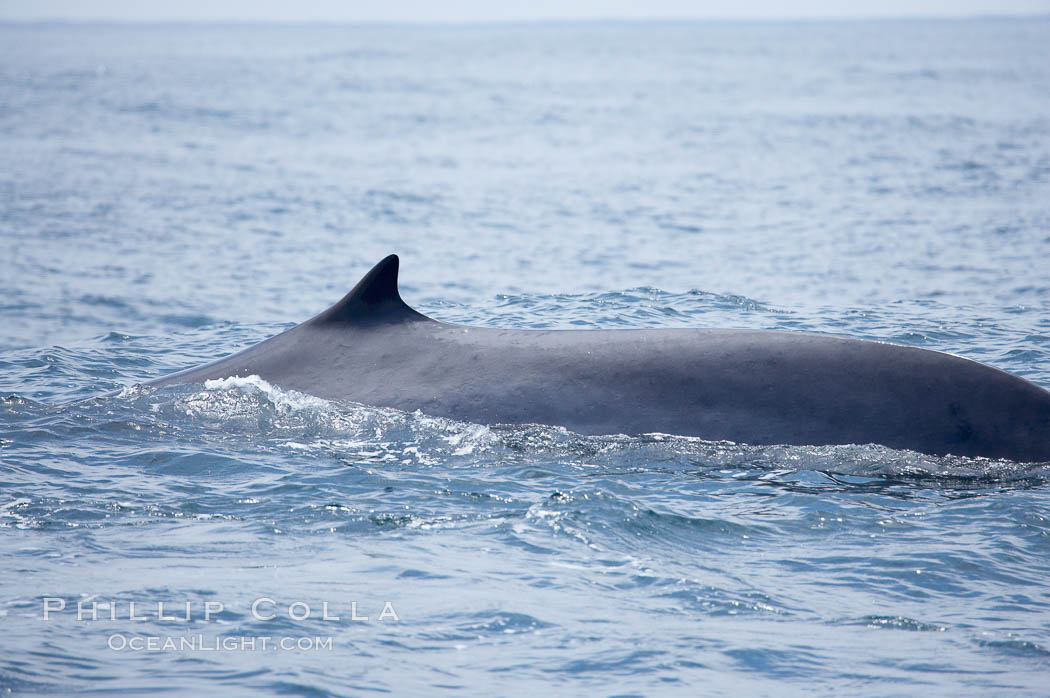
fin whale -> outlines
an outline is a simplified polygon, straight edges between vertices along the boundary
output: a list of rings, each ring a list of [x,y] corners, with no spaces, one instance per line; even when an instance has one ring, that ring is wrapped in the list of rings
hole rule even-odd
[[[478,423],[559,425],[582,434],[638,434],[656,432],[754,444],[822,445],[871,443],[937,455],[1001,458],[1022,462],[1050,461],[1050,392],[1003,370],[950,354],[881,342],[797,332],[699,329],[574,330],[513,330],[460,326],[436,321],[410,308],[398,295],[398,257],[392,254],[378,263],[341,301],[302,324],[228,357],[149,382],[157,386],[255,374],[275,385],[318,396]]]

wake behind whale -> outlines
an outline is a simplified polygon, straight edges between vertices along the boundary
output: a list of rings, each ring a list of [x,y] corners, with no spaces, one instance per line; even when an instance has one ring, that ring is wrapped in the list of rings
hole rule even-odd
[[[826,445],[872,443],[936,455],[1001,458],[1022,462],[1050,461],[1050,392],[994,367],[945,353],[875,341],[782,331],[686,329],[588,330],[512,330],[459,326],[436,321],[408,307],[397,292],[398,257],[392,254],[381,261],[339,302],[310,320],[234,355],[148,383],[157,386],[255,374],[277,386],[313,395],[479,423],[559,425],[583,434],[639,434],[656,432],[753,444]]]

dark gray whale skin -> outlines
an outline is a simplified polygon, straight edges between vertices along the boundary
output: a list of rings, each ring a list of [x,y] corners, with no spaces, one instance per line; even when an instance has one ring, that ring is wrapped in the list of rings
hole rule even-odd
[[[988,365],[944,353],[887,343],[795,332],[695,329],[581,330],[509,330],[460,326],[437,322],[405,305],[397,290],[398,258],[393,254],[380,262],[339,303],[304,323],[227,358],[150,382],[156,386],[254,374],[277,386],[317,396],[485,424],[556,424],[582,434],[638,434],[656,432],[754,444],[877,444],[931,454],[999,458],[1022,462],[1050,461],[1050,391]]]

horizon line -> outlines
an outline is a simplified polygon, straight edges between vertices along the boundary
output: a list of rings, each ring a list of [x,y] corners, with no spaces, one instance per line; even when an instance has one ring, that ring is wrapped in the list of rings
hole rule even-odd
[[[38,25],[45,24],[93,25],[104,24],[131,25],[325,25],[360,26],[473,26],[579,24],[621,24],[722,23],[745,24],[786,23],[845,23],[923,21],[961,21],[1050,20],[1050,12],[1022,12],[1007,12],[962,14],[868,15],[851,16],[835,15],[749,17],[694,16],[678,17],[619,17],[573,17],[445,19],[416,19],[278,18],[177,18],[173,17],[152,19],[107,17],[88,18],[38,17],[0,17],[0,24]]]

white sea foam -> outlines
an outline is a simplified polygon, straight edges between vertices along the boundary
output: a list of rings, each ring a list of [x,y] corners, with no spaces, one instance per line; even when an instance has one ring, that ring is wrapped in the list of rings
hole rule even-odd
[[[255,391],[263,394],[279,411],[288,412],[311,409],[325,409],[330,403],[324,399],[294,391],[285,390],[271,384],[255,374],[244,377],[230,377],[205,381],[204,385],[205,389],[210,391],[221,390],[237,390],[248,393]]]

